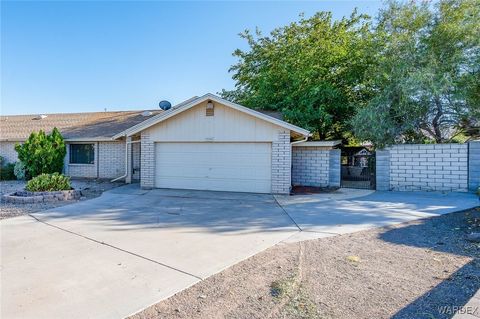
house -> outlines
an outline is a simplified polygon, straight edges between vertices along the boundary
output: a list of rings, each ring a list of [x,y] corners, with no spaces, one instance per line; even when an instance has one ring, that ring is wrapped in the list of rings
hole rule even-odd
[[[31,132],[41,130],[50,131],[56,126],[64,136],[67,146],[67,154],[65,158],[64,173],[72,177],[95,178],[139,182],[142,188],[170,188],[265,193],[288,194],[292,186],[365,188],[381,190],[476,191],[480,182],[480,143],[450,144],[393,145],[383,150],[374,151],[367,146],[338,148],[342,141],[306,141],[311,132],[279,119],[277,114],[259,112],[228,101],[212,94],[189,99],[167,110],[160,110],[34,115],[0,116],[0,155],[10,162],[18,160],[14,145],[26,140]]]
[[[207,94],[200,97],[195,97],[166,110],[56,114],[37,116],[2,116],[0,120],[0,155],[12,162],[16,160],[15,144],[24,141],[32,131],[44,130],[49,131],[55,127],[60,130],[66,141],[65,174],[74,177],[123,179],[128,183],[139,179],[142,188],[174,188],[285,194],[289,192],[292,184],[292,144],[304,143],[311,132],[277,118],[225,100],[212,94]]]

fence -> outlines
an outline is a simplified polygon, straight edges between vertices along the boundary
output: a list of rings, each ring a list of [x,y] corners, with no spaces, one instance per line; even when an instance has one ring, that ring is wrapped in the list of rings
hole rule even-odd
[[[477,190],[480,180],[480,142],[472,142],[465,144],[408,144],[396,145],[377,151],[376,166],[377,164],[376,178],[377,190],[414,191],[460,191]]]

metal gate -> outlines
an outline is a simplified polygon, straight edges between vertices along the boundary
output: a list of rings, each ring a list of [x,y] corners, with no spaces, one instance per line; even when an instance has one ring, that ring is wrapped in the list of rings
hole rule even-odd
[[[344,147],[341,151],[341,187],[363,189],[376,189],[375,181],[376,183],[375,173],[376,169],[375,162],[375,152],[371,149],[364,147]]]

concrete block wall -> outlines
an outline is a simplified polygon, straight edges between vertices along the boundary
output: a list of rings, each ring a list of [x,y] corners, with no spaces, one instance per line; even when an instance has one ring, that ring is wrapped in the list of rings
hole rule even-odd
[[[297,146],[293,145],[292,152],[292,185],[297,186],[331,187],[340,187],[341,179],[341,150],[328,147]]]
[[[283,130],[278,132],[278,136],[277,141],[272,142],[272,162],[271,169],[272,189],[272,193],[277,194],[289,194],[291,186],[291,178],[292,148],[290,142],[290,130]]]
[[[475,142],[470,142],[468,145],[469,152],[468,167],[469,183],[468,187],[470,191],[476,192],[480,186],[480,140]]]
[[[132,159],[133,171],[132,178],[135,182],[136,181],[140,180],[141,172],[141,144],[139,143],[133,143],[132,146]]]
[[[14,148],[14,146],[18,143],[16,142],[0,142],[0,154],[4,159],[5,163],[13,163],[17,161],[18,160],[17,153]]]
[[[155,165],[155,146],[153,142],[149,133],[144,131],[141,134],[141,170],[142,168],[140,184],[142,188],[146,189],[150,189],[154,187]]]
[[[390,154],[389,150],[377,150],[375,155],[376,167],[376,190],[381,190],[383,191],[390,190]]]
[[[98,144],[97,142],[85,143],[84,144],[94,144],[94,164],[69,164],[70,158],[70,144],[66,142],[66,155],[64,161],[64,174],[71,177],[88,178],[98,178],[98,173],[97,166],[99,159]]]
[[[339,149],[333,149],[329,151],[329,187],[340,187],[341,183],[341,150]]]
[[[118,142],[102,142],[98,143],[98,177],[112,179],[121,176],[125,174],[125,141],[120,141]]]
[[[70,164],[69,161],[70,157],[69,150],[70,150],[69,143],[67,143],[67,153],[65,157],[64,169],[64,173],[69,176],[79,178],[91,178],[112,179],[120,176],[125,173],[125,141],[112,142],[92,142],[87,144],[94,144],[95,159],[93,164]]]
[[[330,157],[330,148],[322,147],[315,147],[297,146],[293,145],[292,154],[292,186],[303,186],[326,187],[329,185]]]
[[[468,191],[468,144],[403,144],[389,147],[385,150],[377,151],[377,170],[376,174],[378,190],[413,191],[419,190],[424,191]]]
[[[122,141],[118,142],[89,142],[88,144],[94,144],[95,160],[95,164],[70,164],[69,161],[70,156],[69,151],[69,143],[66,143],[66,147],[67,153],[64,160],[64,173],[69,176],[73,177],[88,178],[114,178],[124,174],[125,168],[124,164],[125,158],[125,143]],[[18,161],[17,153],[14,149],[15,142],[0,142],[0,155],[4,157],[6,161],[12,163]]]

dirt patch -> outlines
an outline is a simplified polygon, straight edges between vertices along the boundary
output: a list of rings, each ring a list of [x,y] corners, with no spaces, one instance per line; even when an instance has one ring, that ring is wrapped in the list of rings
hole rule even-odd
[[[326,193],[330,193],[335,191],[339,189],[338,187],[323,187],[303,186],[293,186],[291,192],[292,195],[302,195],[313,194]]]
[[[66,205],[80,201],[78,200],[67,200],[65,201],[46,202],[36,203],[10,203],[0,202],[0,220],[3,219],[23,215]],[[85,200],[94,198],[100,196],[103,192],[122,185],[124,183],[111,183],[108,181],[100,180],[72,179],[71,183],[73,188],[81,191],[82,195],[81,200]],[[14,192],[24,190],[26,182],[24,181],[0,181],[0,195],[13,193]]]
[[[453,315],[448,312],[448,307],[463,306],[480,287],[480,245],[466,241],[467,234],[479,230],[480,211],[476,209],[466,212],[460,212],[383,228],[292,244],[279,244],[199,283],[188,289],[137,314],[131,318],[375,318],[449,318]]]

